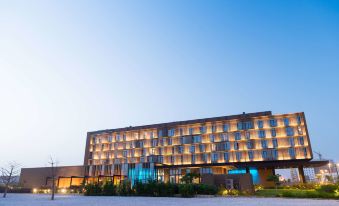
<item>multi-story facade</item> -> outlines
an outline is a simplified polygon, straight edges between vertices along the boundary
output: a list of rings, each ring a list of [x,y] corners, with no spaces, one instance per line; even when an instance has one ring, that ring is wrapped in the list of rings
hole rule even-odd
[[[268,111],[262,112],[193,120],[114,129],[88,132],[84,162],[86,169],[86,176],[93,177],[114,177],[118,180],[128,178],[133,182],[137,180],[142,181],[152,179],[164,181],[178,182],[182,175],[191,172],[202,174],[221,174],[252,173],[254,182],[264,184],[266,180],[266,176],[273,173],[275,168],[299,167],[299,171],[302,171],[302,165],[312,159],[312,151],[304,113],[279,114],[275,115]]]

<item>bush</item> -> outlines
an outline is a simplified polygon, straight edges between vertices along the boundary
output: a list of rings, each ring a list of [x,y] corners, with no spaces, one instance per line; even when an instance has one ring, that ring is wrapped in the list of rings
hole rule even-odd
[[[128,181],[122,181],[122,182],[119,186],[118,184],[117,190],[116,190],[119,195],[124,196],[128,196],[133,194],[134,193],[132,189],[131,188],[131,183]]]
[[[85,185],[84,190],[84,195],[87,196],[97,196],[102,195],[102,188],[100,184],[96,183],[94,184],[89,184]]]
[[[196,190],[195,192],[194,185],[192,184],[183,184],[179,185],[179,194],[183,197],[194,197],[196,194]]]
[[[201,184],[198,184],[194,185],[194,190],[195,190],[197,194],[204,195],[216,195],[218,193],[218,189],[217,187],[213,185]]]
[[[336,185],[331,184],[327,185],[322,185],[318,188],[315,190],[319,192],[331,193],[335,193],[337,189],[338,191],[339,189],[339,185]]]
[[[102,195],[107,196],[112,196],[116,195],[116,186],[112,183],[114,182],[108,181],[110,182],[107,182],[103,185],[102,190]]]

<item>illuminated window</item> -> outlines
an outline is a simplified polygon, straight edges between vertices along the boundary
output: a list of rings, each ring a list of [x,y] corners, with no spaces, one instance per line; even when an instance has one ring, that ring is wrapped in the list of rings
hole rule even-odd
[[[276,138],[274,138],[273,140],[272,138],[272,143],[274,148],[277,148],[278,146],[278,142]]]
[[[270,119],[269,121],[270,127],[276,127],[277,125],[277,120],[275,119]]]
[[[304,145],[304,140],[303,136],[301,136],[298,138],[299,144],[300,145]]]
[[[294,136],[294,129],[291,127],[286,127],[285,132],[286,130],[286,135],[289,136]]]
[[[212,125],[211,127],[211,131],[212,133],[216,132],[217,127],[215,126],[217,125]]]
[[[265,138],[266,137],[266,133],[265,130],[259,130],[258,133],[259,138]]]
[[[172,138],[167,138],[167,145],[172,145]]]
[[[292,148],[295,144],[294,138],[293,137],[288,139],[290,146],[292,146]]]
[[[248,156],[249,160],[253,160],[254,159],[254,155],[253,151],[248,151]]]
[[[302,128],[299,126],[298,125],[297,130],[299,135],[302,135],[303,133]]]
[[[208,156],[206,153],[204,154],[202,154],[202,160],[203,162],[207,162]]]
[[[223,132],[228,132],[229,128],[229,125],[228,124],[224,124],[223,127]]]
[[[247,149],[253,149],[253,142],[252,141],[248,141],[247,144]]]
[[[263,128],[263,121],[262,120],[258,120],[257,122],[258,128]]]
[[[239,150],[239,143],[238,142],[234,142],[234,150]]]
[[[201,126],[200,128],[200,132],[201,134],[205,134],[207,129],[206,126]]]
[[[123,152],[123,157],[127,157],[128,152],[129,151],[125,150]]]
[[[267,151],[265,150],[263,151],[262,152],[262,157],[263,159],[267,159],[268,157]]]
[[[168,132],[168,136],[172,137],[173,136],[175,135],[175,129],[169,129]]]
[[[225,152],[224,154],[224,158],[225,162],[228,162],[229,160],[229,153]]]
[[[278,150],[272,150],[272,158],[274,159],[278,159]]]
[[[213,162],[218,162],[219,157],[218,159],[218,153],[212,153],[211,160]]]
[[[214,142],[215,140],[215,136],[216,135],[213,134],[209,135],[210,139],[210,142]]]
[[[295,149],[293,148],[289,148],[288,151],[291,158],[295,158]]]
[[[242,153],[240,152],[236,152],[236,160],[239,161],[240,161],[242,157]]]
[[[241,140],[241,133],[239,132],[235,132],[234,134],[235,140]]]
[[[267,148],[267,140],[261,140],[261,144],[262,148]]]
[[[297,119],[297,124],[300,125],[301,123],[301,116],[298,115],[296,119]]]
[[[221,141],[228,141],[229,139],[229,137],[227,133],[225,134],[219,134]]]
[[[181,154],[182,154],[184,149],[183,146],[178,146],[178,153]]]
[[[199,147],[200,152],[205,152],[205,145],[204,144],[200,144]]]
[[[193,143],[201,143],[201,136],[200,135],[197,135],[193,136]]]
[[[190,148],[190,153],[195,153],[195,145],[191,145]]]
[[[289,119],[288,118],[284,118],[283,121],[285,126],[289,126]]]
[[[302,150],[305,158],[306,156],[307,158],[307,148],[302,148]]]
[[[189,134],[192,135],[194,134],[194,128],[189,128]]]
[[[246,139],[250,139],[251,133],[250,135],[250,131],[246,131],[245,135],[246,137]]]
[[[195,164],[196,160],[196,156],[197,155],[193,154],[191,156],[191,163],[194,164]]]
[[[276,129],[274,128],[272,129],[271,130],[271,137],[276,137]]]

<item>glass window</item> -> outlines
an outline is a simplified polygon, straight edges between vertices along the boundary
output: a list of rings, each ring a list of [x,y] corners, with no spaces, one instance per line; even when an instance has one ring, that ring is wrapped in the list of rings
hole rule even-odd
[[[277,148],[278,146],[278,142],[276,138],[274,138],[273,140],[272,138],[272,143],[274,148]]]
[[[217,162],[218,160],[218,153],[212,153],[212,157],[211,158],[212,162]]]
[[[297,124],[300,125],[301,123],[301,116],[298,115],[296,119],[297,119]]]
[[[266,137],[266,133],[265,130],[259,130],[258,133],[259,138],[265,138]]]
[[[293,148],[289,148],[289,150],[288,148],[289,154],[291,158],[295,158],[295,149]]]
[[[265,150],[263,151],[262,152],[262,157],[263,159],[267,159],[268,158],[267,151]]]
[[[298,125],[297,130],[299,135],[302,135],[303,133],[302,128],[299,126]]]
[[[203,162],[207,162],[208,156],[206,153],[204,154],[202,154],[202,160]]]
[[[289,136],[294,136],[294,129],[291,127],[286,127],[285,131],[286,129],[286,135]]]
[[[248,141],[247,144],[247,148],[249,149],[253,149],[253,145],[252,141]]]
[[[267,141],[265,140],[261,140],[261,144],[262,148],[267,148]]]
[[[303,136],[301,136],[298,138],[299,144],[300,145],[304,145],[304,140]]]
[[[234,142],[234,150],[238,150],[239,148],[239,143],[238,142]]]
[[[263,121],[262,120],[258,120],[257,122],[258,128],[263,128]]]
[[[225,152],[224,155],[224,159],[227,163],[229,160],[229,153]]]
[[[158,132],[158,137],[162,137],[163,136],[163,132],[164,131],[160,130]]]
[[[237,128],[238,130],[242,130],[243,129],[243,125],[242,122],[238,122],[237,124]]]
[[[183,148],[184,150],[183,146],[178,146],[178,153],[181,154],[183,153]]]
[[[304,156],[305,157],[307,157],[307,148],[302,148]]]
[[[205,145],[204,144],[200,144],[199,147],[200,152],[205,152]]]
[[[194,128],[189,128],[189,134],[192,135],[194,134]]]
[[[287,139],[289,140],[290,147],[291,145],[293,147],[295,144],[293,136],[292,138]]]
[[[228,133],[224,133],[226,134],[220,134],[220,137],[221,141],[228,141],[229,139]]]
[[[172,138],[167,138],[167,145],[172,145]]]
[[[246,139],[250,139],[251,133],[250,135],[250,131],[246,131],[245,136],[246,134]]]
[[[196,155],[192,154],[191,159],[192,164],[195,164],[196,160]]]
[[[206,126],[201,126],[200,129],[200,133],[202,134],[206,133],[206,129],[207,130]]]
[[[276,129],[274,128],[272,129],[271,130],[271,137],[276,137]]]
[[[211,127],[211,131],[212,133],[216,132],[216,127],[217,129],[216,125],[212,125]]]
[[[278,150],[274,149],[276,150],[272,150],[272,158],[274,159],[278,159]]]
[[[184,130],[185,129],[181,128],[180,127],[179,132],[180,135],[184,135]]]
[[[216,135],[212,134],[210,136],[209,134],[210,140],[210,142],[215,142],[215,136]]]
[[[168,132],[168,136],[172,137],[173,136],[175,135],[175,129],[169,129]]]
[[[195,153],[195,145],[191,145],[190,148],[190,153]]]
[[[228,132],[229,128],[229,125],[228,124],[224,124],[223,127],[223,132]]]
[[[241,133],[239,132],[235,132],[234,134],[235,140],[241,140]]]
[[[284,123],[285,126],[289,126],[289,118],[285,118],[283,119]]]
[[[277,125],[277,120],[275,119],[271,119],[270,118],[269,123],[271,127],[276,127]]]
[[[248,158],[251,160],[253,160],[254,156],[253,151],[248,151]]]
[[[200,135],[197,135],[193,136],[193,143],[201,143],[201,136]]]
[[[127,157],[128,152],[129,151],[125,150],[123,152],[123,157]]]
[[[242,157],[242,153],[240,152],[236,152],[236,157],[237,161],[240,161]]]

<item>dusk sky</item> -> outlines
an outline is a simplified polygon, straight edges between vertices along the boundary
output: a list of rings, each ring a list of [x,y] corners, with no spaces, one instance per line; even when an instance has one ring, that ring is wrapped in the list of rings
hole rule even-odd
[[[313,150],[321,152],[324,158],[339,160],[339,1],[286,0],[282,1],[198,1],[194,0],[178,1],[0,1],[0,166],[9,161],[16,161],[24,167],[46,166],[51,155],[62,165],[82,165],[87,131],[191,119],[238,114],[244,112],[271,111],[275,114],[305,111]]]

